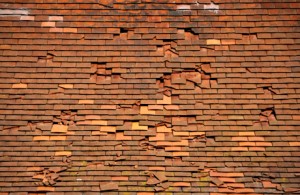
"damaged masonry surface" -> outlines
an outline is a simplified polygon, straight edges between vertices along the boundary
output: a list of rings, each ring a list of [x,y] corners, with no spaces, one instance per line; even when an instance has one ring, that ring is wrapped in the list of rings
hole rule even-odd
[[[177,0],[73,0],[55,1],[51,0],[11,1],[0,1],[0,195],[60,195],[75,194],[94,195],[102,194],[115,195],[193,194],[214,195],[237,194],[287,194],[300,193],[300,109],[299,19],[300,3],[294,0],[209,1]]]

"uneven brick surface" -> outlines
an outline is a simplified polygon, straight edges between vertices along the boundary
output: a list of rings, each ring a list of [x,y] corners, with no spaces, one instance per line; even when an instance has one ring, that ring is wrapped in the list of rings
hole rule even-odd
[[[50,195],[79,194],[134,194],[141,195],[166,194],[194,194],[213,195],[236,194],[285,194],[300,193],[300,105],[299,20],[300,4],[297,0],[116,0],[0,0],[0,195],[32,194]]]

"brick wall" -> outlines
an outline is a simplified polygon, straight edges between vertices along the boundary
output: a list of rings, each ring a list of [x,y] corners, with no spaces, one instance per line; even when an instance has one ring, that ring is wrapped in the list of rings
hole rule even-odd
[[[151,0],[0,0],[0,195],[38,194],[42,195],[85,194],[136,194],[140,195],[165,194],[194,194],[213,195],[236,194],[287,194],[300,192],[300,111],[299,14],[300,3],[296,0]]]

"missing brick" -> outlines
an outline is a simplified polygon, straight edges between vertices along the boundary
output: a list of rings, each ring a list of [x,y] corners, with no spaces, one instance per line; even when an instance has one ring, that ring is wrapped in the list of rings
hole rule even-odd
[[[129,31],[129,29],[127,28],[120,28],[120,33],[128,33]]]
[[[193,35],[198,35],[198,33],[197,33],[192,29],[194,28],[184,28],[184,31],[187,32],[191,33]]]

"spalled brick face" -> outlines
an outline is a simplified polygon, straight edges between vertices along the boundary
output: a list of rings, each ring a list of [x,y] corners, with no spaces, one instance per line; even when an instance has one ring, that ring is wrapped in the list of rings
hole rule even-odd
[[[1,1],[0,6],[0,123],[0,194],[112,194],[204,194],[214,195],[233,194],[288,194],[300,192],[300,109],[299,14],[300,3],[295,0],[210,1],[166,0],[78,0],[74,1],[32,0],[28,1]]]

